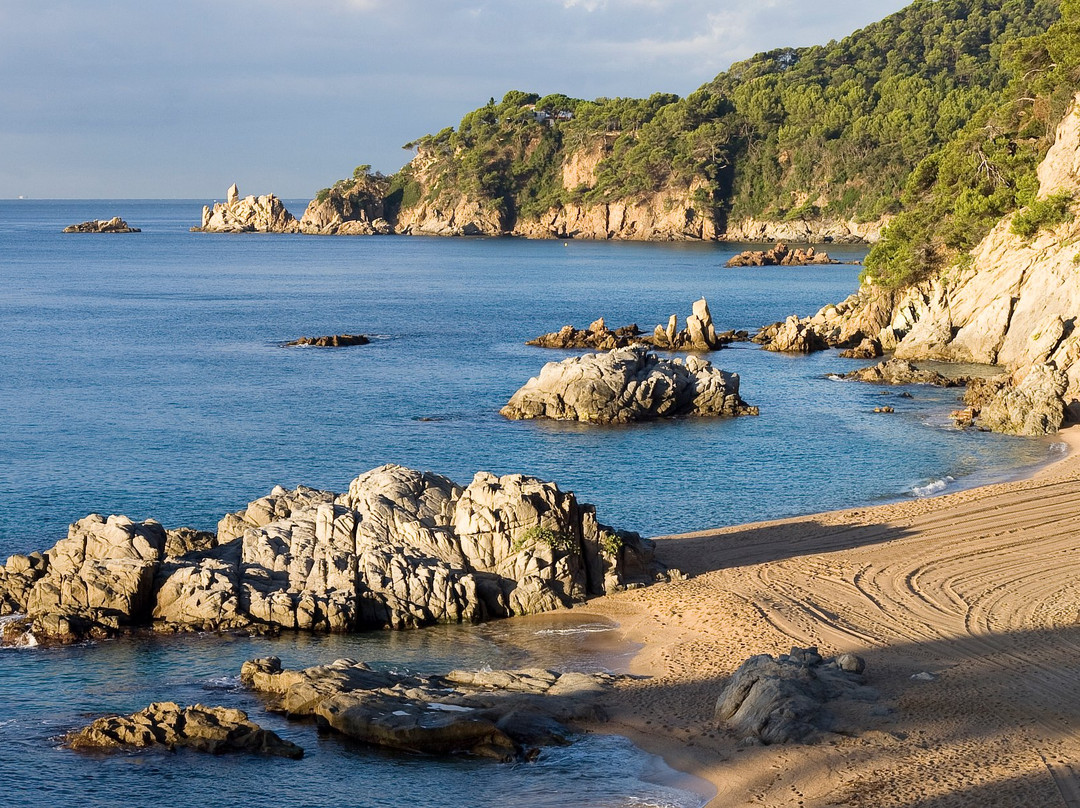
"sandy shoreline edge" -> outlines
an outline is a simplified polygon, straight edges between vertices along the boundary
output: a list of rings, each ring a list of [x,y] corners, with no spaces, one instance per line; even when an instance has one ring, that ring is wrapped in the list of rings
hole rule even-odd
[[[642,678],[625,681],[605,704],[612,721],[595,730],[622,734],[680,771],[708,780],[716,790],[708,806],[933,806],[1080,806],[1080,742],[1080,641],[1080,426],[1071,426],[1056,437],[1069,448],[1065,456],[1020,479],[924,498],[657,538],[659,557],[690,575],[690,580],[614,594],[582,605],[578,610],[617,621],[626,640],[641,645],[630,666]],[[869,682],[890,712],[863,732],[814,745],[743,747],[713,726],[712,711],[724,679],[751,654],[786,652],[793,645],[816,645],[828,653],[853,651],[867,658]],[[933,672],[933,682],[916,682],[912,674]]]

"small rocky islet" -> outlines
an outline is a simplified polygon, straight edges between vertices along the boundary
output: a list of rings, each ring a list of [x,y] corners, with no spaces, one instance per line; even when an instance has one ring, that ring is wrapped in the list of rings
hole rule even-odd
[[[132,227],[124,220],[117,216],[107,220],[92,220],[68,226],[63,229],[62,233],[140,233],[142,229]]]

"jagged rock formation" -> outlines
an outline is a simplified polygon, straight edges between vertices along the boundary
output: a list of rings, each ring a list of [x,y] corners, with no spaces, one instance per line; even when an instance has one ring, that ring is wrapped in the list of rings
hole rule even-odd
[[[600,354],[589,354],[545,365],[539,376],[531,379],[514,394],[501,413],[509,419],[547,418],[597,423],[624,423],[685,415],[718,416],[757,415],[759,410],[746,404],[739,396],[739,376],[712,367],[710,363],[692,355],[684,361],[660,359],[643,347],[637,346]]]
[[[837,264],[841,263],[833,259],[825,252],[817,252],[812,245],[805,249],[798,248],[790,250],[784,242],[777,242],[774,247],[768,250],[760,251],[746,250],[732,257],[724,266],[729,267],[793,266]]]
[[[1013,374],[978,380],[969,386],[964,399],[969,409],[960,413],[961,422],[973,422],[982,428],[1008,434],[1036,436],[1055,433],[1066,417],[1063,397],[1068,385],[1067,375],[1048,364],[1019,369]]]
[[[741,737],[769,744],[807,741],[835,727],[834,718],[826,709],[842,701],[875,701],[878,693],[864,685],[864,660],[852,654],[844,654],[832,659],[823,659],[814,648],[802,649],[794,646],[789,654],[782,654],[775,658],[765,654],[752,657],[741,665],[726,684],[716,703],[715,719],[719,727],[725,727]]]
[[[727,342],[734,341],[735,336],[732,331],[721,335],[717,334],[707,302],[704,297],[693,303],[692,312],[687,318],[686,329],[677,330],[677,315],[671,315],[666,326],[657,325],[649,342],[658,349],[677,351],[710,351],[719,349]]]
[[[310,202],[299,223],[299,232],[317,235],[368,235],[393,233],[393,228],[385,217],[384,197],[387,183],[384,177],[371,175],[362,175],[336,185],[322,192]]]
[[[64,740],[70,748],[78,750],[106,750],[163,746],[171,751],[180,747],[213,754],[237,752],[298,759],[303,757],[303,749],[250,721],[246,713],[236,709],[198,705],[182,707],[172,702],[159,702],[129,716],[108,716],[100,718],[82,729],[68,734]]]
[[[582,349],[613,350],[642,342],[641,332],[636,324],[619,327],[614,330],[608,329],[603,316],[592,323],[585,330],[580,330],[570,325],[565,326],[557,332],[548,333],[527,342],[531,346],[560,349]]]
[[[241,199],[235,183],[228,189],[226,203],[215,203],[212,208],[204,205],[200,226],[191,228],[192,232],[208,232],[231,233],[251,232],[274,233],[293,233],[300,232],[299,223],[284,206],[281,200],[272,194],[256,197],[252,195]]]
[[[246,661],[240,674],[244,683],[270,698],[269,709],[294,717],[313,716],[341,734],[361,742],[403,751],[437,754],[468,753],[504,761],[534,758],[540,745],[567,744],[571,732],[560,722],[600,717],[594,698],[603,692],[614,677],[604,674],[558,673],[540,669],[508,671],[453,671],[446,675],[427,677],[373,670],[363,663],[347,659],[302,670],[284,670],[278,657]]]
[[[93,220],[65,227],[62,233],[137,233],[142,231],[138,228],[130,227],[127,222],[119,217],[114,217],[108,220]]]
[[[339,335],[328,335],[313,337],[303,337],[284,343],[284,347],[306,346],[317,347],[341,347],[367,345],[371,341],[363,334],[341,334]]]
[[[0,571],[0,614],[26,614],[24,619],[4,624],[10,642],[28,630],[40,640],[70,641],[88,636],[108,636],[135,625],[167,631],[232,629],[346,631],[374,628],[407,628],[439,622],[477,621],[560,608],[626,585],[653,582],[663,569],[653,559],[652,544],[633,533],[616,531],[597,522],[594,509],[551,483],[520,475],[494,476],[481,471],[466,489],[441,476],[388,465],[355,478],[344,495],[302,487],[289,492],[281,488],[222,519],[213,544],[203,536],[176,533],[170,540],[158,522],[92,515],[70,526],[69,536],[44,554],[11,557]],[[198,548],[178,556],[166,556],[166,547],[182,551],[185,541]]]
[[[880,342],[876,339],[868,337],[862,340],[857,346],[840,351],[839,356],[843,358],[862,359],[870,359],[879,357],[883,355],[883,349]]]
[[[753,341],[761,343],[766,350],[777,352],[802,353],[810,353],[826,349],[828,345],[825,340],[817,331],[813,325],[799,319],[795,314],[783,321],[763,328],[754,336]]]
[[[919,384],[946,387],[963,386],[970,381],[968,377],[948,377],[936,371],[925,369],[920,369],[915,365],[904,360],[893,358],[879,364],[855,370],[845,374],[843,378],[853,380],[879,384],[898,385]]]

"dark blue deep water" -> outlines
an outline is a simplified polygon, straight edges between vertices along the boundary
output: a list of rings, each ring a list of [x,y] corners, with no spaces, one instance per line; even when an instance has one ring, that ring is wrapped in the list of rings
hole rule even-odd
[[[466,239],[376,238],[191,234],[201,202],[0,202],[0,556],[48,547],[64,535],[68,523],[93,511],[205,528],[280,483],[344,490],[355,475],[388,461],[429,469],[466,484],[477,470],[525,472],[556,481],[596,506],[602,522],[655,535],[863,504],[1012,476],[1052,455],[1051,443],[959,431],[948,426],[957,392],[923,388],[885,390],[826,378],[857,366],[829,351],[807,357],[777,356],[745,343],[712,355],[715,365],[741,374],[743,398],[762,409],[758,418],[691,420],[613,428],[504,421],[497,410],[544,363],[566,355],[524,346],[525,340],[568,323],[583,326],[602,314],[612,326],[635,322],[646,330],[706,295],[719,328],[753,328],[843,298],[856,288],[859,266],[722,270],[734,248],[723,246]],[[593,738],[569,751],[550,752],[539,765],[502,767],[471,761],[441,762],[362,751],[262,713],[250,696],[229,686],[244,658],[272,652],[299,666],[347,656],[421,668],[437,662],[472,665],[567,660],[539,643],[523,657],[516,641],[467,627],[394,636],[260,640],[181,639],[120,642],[56,650],[0,650],[0,781],[8,784],[2,803],[98,806],[157,803],[164,789],[173,805],[570,805],[694,804],[694,797],[629,776],[654,764],[620,740]],[[55,736],[102,711],[131,711],[164,698],[243,705],[310,751],[302,763],[149,754],[95,759],[56,749]],[[375,335],[369,346],[337,350],[285,349],[279,344],[294,337],[345,332]],[[130,235],[61,235],[66,224],[119,214],[144,232]],[[861,258],[859,248],[834,247],[837,258]],[[871,413],[885,402],[897,410],[891,417]]]

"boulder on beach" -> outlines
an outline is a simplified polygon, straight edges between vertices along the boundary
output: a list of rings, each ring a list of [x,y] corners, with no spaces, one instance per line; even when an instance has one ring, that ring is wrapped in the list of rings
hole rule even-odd
[[[695,356],[679,359],[661,359],[643,347],[639,346],[599,354],[589,354],[545,365],[539,376],[532,378],[514,394],[501,413],[511,419],[545,418],[596,423],[625,423],[686,415],[717,416],[757,415],[757,408],[746,404],[739,396],[739,376],[715,368],[708,362]]]
[[[159,746],[169,749],[186,748],[213,754],[238,752],[296,759],[303,757],[303,749],[249,720],[247,714],[237,709],[197,705],[184,707],[172,702],[159,702],[128,716],[105,716],[66,736],[65,741],[70,748],[78,750],[113,750]]]
[[[10,643],[24,637],[61,642],[112,635],[131,627],[150,626],[161,631],[292,629],[341,632],[373,628],[403,629],[442,622],[470,622],[557,609],[627,586],[654,582],[665,570],[654,558],[652,542],[598,523],[594,509],[554,484],[523,475],[496,476],[480,471],[466,488],[436,474],[387,465],[358,476],[343,494],[302,487],[290,491],[281,488],[222,519],[216,536],[184,528],[167,534],[158,522],[92,515],[70,526],[69,536],[44,554],[13,555],[0,570],[0,613],[26,616],[3,624]]]
[[[117,216],[107,220],[91,220],[63,228],[63,233],[140,233],[140,229],[129,226],[127,222]]]
[[[571,733],[563,722],[574,720],[596,720],[600,715],[596,700],[615,678],[607,674],[560,673],[543,669],[458,671],[435,677],[377,670],[349,658],[301,670],[284,670],[277,656],[244,662],[241,681],[268,699],[269,709],[294,717],[314,716],[337,732],[359,742],[398,750],[439,755],[465,753],[507,761],[534,758],[538,746],[567,743]]]
[[[961,420],[974,423],[982,429],[1009,434],[1037,436],[1056,433],[1065,420],[1066,408],[1064,397],[1068,384],[1067,374],[1046,363],[988,379],[972,380],[965,395],[968,410],[960,412]]]
[[[741,738],[767,744],[804,742],[835,727],[834,718],[827,708],[841,701],[867,702],[878,699],[877,692],[865,686],[863,675],[865,664],[861,657],[846,653],[831,659],[823,659],[814,647],[805,649],[793,647],[790,653],[773,657],[765,653],[747,659],[729,679],[716,702],[715,717],[718,726],[728,729]]]

